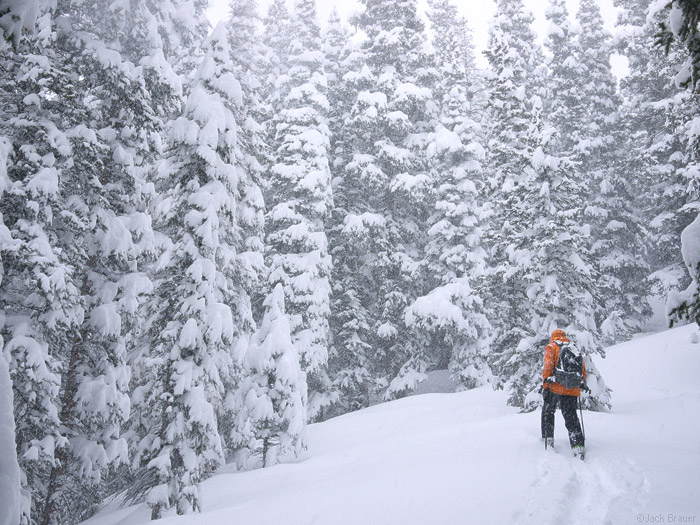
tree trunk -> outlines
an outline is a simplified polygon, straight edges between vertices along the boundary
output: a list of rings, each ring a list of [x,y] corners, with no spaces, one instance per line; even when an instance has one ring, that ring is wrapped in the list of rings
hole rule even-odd
[[[268,439],[267,437],[263,439],[263,451],[262,455],[263,463],[263,467],[264,469],[267,465],[267,456],[269,449],[269,437]]]

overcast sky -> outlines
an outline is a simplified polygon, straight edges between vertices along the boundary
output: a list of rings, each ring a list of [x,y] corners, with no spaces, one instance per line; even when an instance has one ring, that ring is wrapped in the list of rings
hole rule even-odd
[[[469,22],[474,32],[475,45],[477,49],[478,60],[483,65],[487,64],[481,52],[486,48],[490,20],[495,11],[495,2],[491,0],[453,0]],[[317,0],[319,19],[324,24],[332,8],[336,7],[343,18],[360,8],[360,3],[356,0]],[[549,2],[545,0],[524,0],[525,5],[534,13],[536,20],[534,28],[542,40],[546,30],[546,22],[544,14]],[[617,9],[613,6],[613,0],[597,0],[601,10],[608,31],[613,32],[617,13]],[[228,16],[228,0],[213,0],[209,13],[212,24]],[[625,68],[625,60],[620,57],[613,57],[613,67],[617,75],[624,74]],[[567,0],[570,14],[573,22],[578,7],[579,0]],[[262,15],[266,12],[270,0],[257,0]],[[419,0],[419,4],[423,9],[427,8],[427,0]],[[287,0],[288,6],[293,7],[293,0]]]

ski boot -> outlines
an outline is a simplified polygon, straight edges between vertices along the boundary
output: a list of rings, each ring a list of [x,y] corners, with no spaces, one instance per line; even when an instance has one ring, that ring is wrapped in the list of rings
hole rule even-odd
[[[543,438],[545,449],[550,449],[554,450],[554,438],[552,437],[546,437],[548,438]]]
[[[582,445],[576,445],[572,447],[572,449],[574,457],[577,457],[584,461],[585,457],[585,447]]]

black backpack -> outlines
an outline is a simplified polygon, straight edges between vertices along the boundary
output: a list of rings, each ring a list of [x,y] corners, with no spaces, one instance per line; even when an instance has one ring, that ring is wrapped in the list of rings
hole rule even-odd
[[[555,382],[560,384],[568,389],[583,387],[585,383],[582,371],[582,356],[580,351],[571,342],[554,341],[560,347],[559,358],[555,367],[554,376],[555,374]]]

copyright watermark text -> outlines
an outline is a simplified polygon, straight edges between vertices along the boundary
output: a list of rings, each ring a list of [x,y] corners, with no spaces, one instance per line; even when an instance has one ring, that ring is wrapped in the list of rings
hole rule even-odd
[[[700,523],[696,515],[686,514],[664,513],[651,514],[645,513],[641,513],[637,515],[637,522],[642,523]]]

